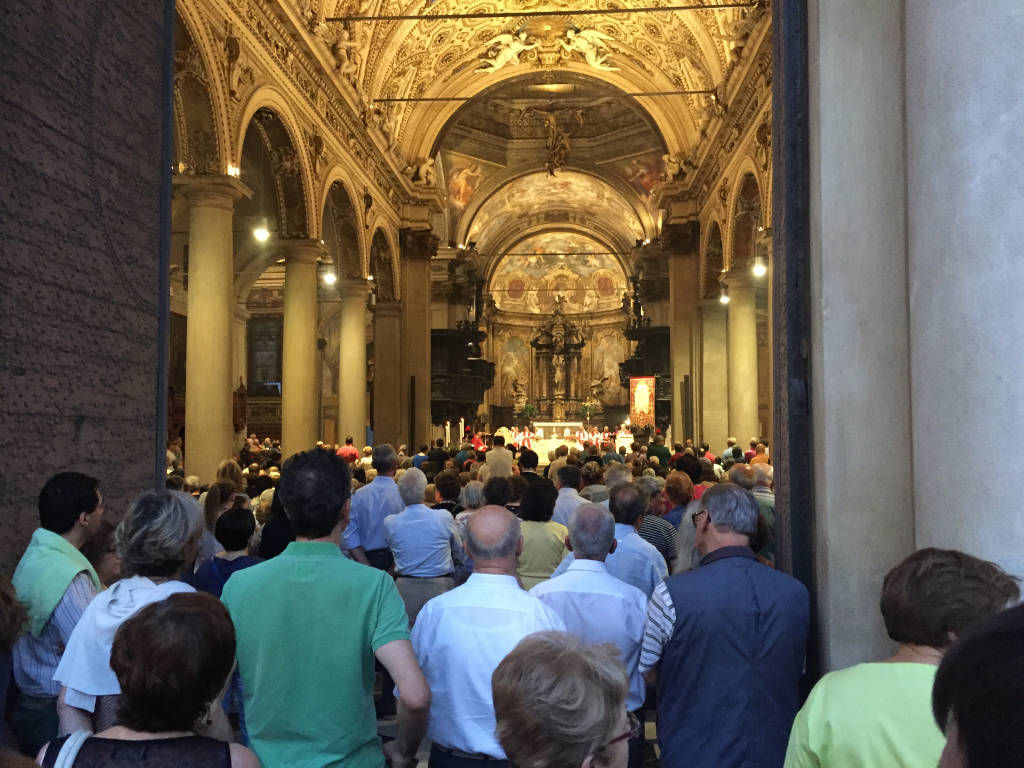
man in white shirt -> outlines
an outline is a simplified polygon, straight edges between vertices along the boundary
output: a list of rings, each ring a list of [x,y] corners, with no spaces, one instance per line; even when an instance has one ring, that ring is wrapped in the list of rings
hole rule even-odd
[[[493,448],[487,451],[485,455],[486,476],[488,479],[494,477],[510,477],[512,474],[512,467],[514,459],[513,453],[505,447],[505,438],[499,435],[493,438]]]
[[[629,675],[630,685],[625,707],[642,720],[642,711],[646,693],[646,685],[638,668],[647,608],[647,597],[643,592],[610,574],[605,564],[607,556],[616,549],[615,524],[612,514],[596,504],[584,504],[575,510],[570,519],[567,546],[576,556],[562,575],[537,584],[530,592],[558,614],[570,632],[586,643],[612,643],[618,648],[620,657]],[[632,768],[643,764],[643,734],[630,740],[629,764]]]
[[[581,505],[587,503],[587,499],[580,496],[579,491],[581,484],[581,473],[578,467],[571,465],[564,465],[557,470],[554,480],[555,486],[558,490],[558,494],[552,518],[554,522],[567,526],[572,512]]]
[[[616,549],[606,558],[606,567],[611,575],[641,590],[649,599],[656,586],[668,576],[666,561],[656,548],[638,535],[637,531],[641,524],[649,501],[647,494],[640,488],[631,483],[624,483],[612,488],[609,500],[610,511],[615,520]],[[574,553],[569,553],[552,573],[553,578],[565,573],[574,560]]]
[[[519,519],[503,507],[487,506],[473,512],[466,526],[465,550],[474,560],[474,572],[465,584],[430,600],[421,610],[412,633],[412,644],[433,695],[428,735],[433,744],[430,756],[431,768],[465,768],[476,763],[494,768],[505,765],[506,757],[495,735],[496,726],[490,680],[497,665],[524,637],[539,631],[565,631],[565,624],[552,610],[520,588],[514,572],[522,545]]]

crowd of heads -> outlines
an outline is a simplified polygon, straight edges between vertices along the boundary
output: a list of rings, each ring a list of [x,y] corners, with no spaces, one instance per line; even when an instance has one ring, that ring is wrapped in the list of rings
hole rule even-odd
[[[130,576],[161,580],[184,578],[194,570],[203,532],[212,533],[229,557],[249,553],[269,519],[287,519],[290,538],[341,542],[355,488],[391,476],[404,506],[444,504],[460,520],[465,553],[480,572],[512,573],[522,551],[524,524],[550,524],[562,492],[585,494],[568,518],[566,544],[577,559],[603,561],[617,550],[617,525],[640,530],[643,520],[685,509],[677,528],[693,530],[693,546],[702,554],[723,546],[759,546],[769,525],[756,494],[771,493],[773,465],[751,458],[766,455],[766,442],[755,438],[745,455],[730,437],[725,459],[711,456],[709,446],[673,445],[673,457],[663,462],[636,444],[618,454],[611,445],[559,446],[551,455],[556,467],[544,481],[534,450],[520,450],[512,476],[488,476],[480,471],[487,458],[467,444],[446,452],[441,441],[420,451],[426,462],[386,444],[346,454],[318,447],[273,464],[222,462],[207,486],[182,477],[179,466],[172,466],[165,490],[137,495],[117,523],[105,518],[99,481],[82,473],[62,472],[47,481],[38,498],[40,527],[73,542],[95,566],[105,585]],[[1019,582],[994,564],[951,550],[928,548],[912,554],[885,574],[879,606],[888,637],[901,647],[932,648],[942,656],[931,702],[936,723],[949,736],[942,766],[1002,765],[1007,754],[1024,755],[1024,608],[1005,609],[1020,600]],[[588,645],[566,633],[542,632],[527,636],[496,668],[491,679],[498,739],[513,765],[523,768],[579,768],[586,765],[624,766],[625,739],[634,729],[623,708],[630,681],[614,646]],[[193,730],[209,716],[235,664],[236,638],[231,618],[220,600],[204,593],[181,593],[146,606],[120,623],[112,642],[109,663],[119,682],[118,723],[141,734]],[[9,585],[0,590],[0,649],[11,651],[27,615]],[[274,452],[274,445],[249,439],[248,458]]]

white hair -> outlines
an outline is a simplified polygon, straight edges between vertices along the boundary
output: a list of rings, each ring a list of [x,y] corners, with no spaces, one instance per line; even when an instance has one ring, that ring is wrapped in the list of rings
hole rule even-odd
[[[414,504],[423,503],[427,484],[427,479],[424,473],[419,468],[411,468],[404,471],[396,481],[399,493],[403,501],[407,506]]]

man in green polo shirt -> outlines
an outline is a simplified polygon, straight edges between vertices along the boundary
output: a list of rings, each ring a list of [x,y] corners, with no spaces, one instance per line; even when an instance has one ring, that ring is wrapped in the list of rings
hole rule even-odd
[[[345,559],[339,548],[341,534],[349,520],[350,472],[343,459],[328,451],[315,450],[295,455],[285,466],[277,489],[297,537],[280,556],[231,575],[221,596],[233,619],[237,637],[237,658],[242,681],[246,722],[252,746],[265,768],[318,768],[343,765],[347,768],[383,768],[385,761],[377,731],[373,704],[374,656],[385,666],[400,690],[397,739],[385,747],[392,768],[407,768],[415,763],[415,753],[424,734],[429,714],[430,692],[411,647],[404,605],[388,573]]]

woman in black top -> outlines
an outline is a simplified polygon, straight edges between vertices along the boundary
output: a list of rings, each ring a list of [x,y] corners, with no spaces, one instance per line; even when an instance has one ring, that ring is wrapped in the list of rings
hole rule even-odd
[[[122,690],[117,705],[118,725],[83,739],[78,733],[55,740],[42,749],[36,761],[45,768],[54,768],[61,751],[81,742],[72,764],[76,768],[239,768],[260,768],[255,753],[242,746],[195,734],[212,720],[210,714],[220,703],[227,679],[234,665],[235,647],[234,629],[225,607],[214,597],[200,593],[178,593],[161,602],[150,604],[120,626],[114,640],[110,662]]]

